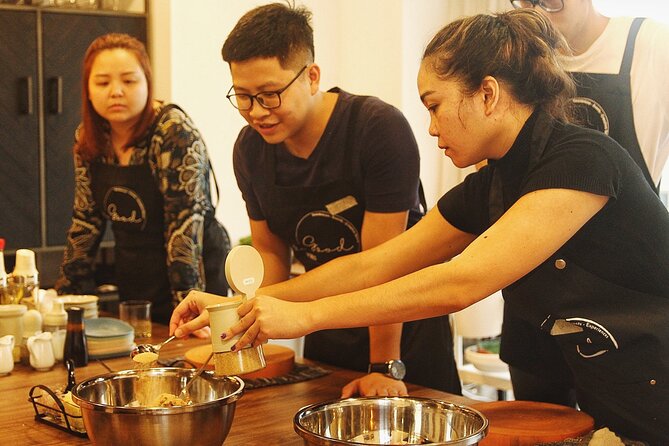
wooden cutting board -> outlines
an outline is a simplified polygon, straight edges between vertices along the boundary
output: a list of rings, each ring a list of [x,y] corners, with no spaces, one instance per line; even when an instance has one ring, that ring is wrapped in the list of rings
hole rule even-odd
[[[517,446],[534,445],[538,443],[553,442],[584,435],[592,431],[594,424],[593,418],[585,413],[572,408],[554,404],[524,401],[497,401],[495,402],[475,404],[471,406],[485,415],[489,421],[489,427],[488,434],[479,444],[483,446]]]
[[[239,376],[246,379],[267,378],[271,378],[285,375],[291,372],[293,368],[295,355],[293,350],[287,347],[271,344],[264,344],[262,347],[266,364],[265,368],[257,371]],[[207,359],[212,350],[211,344],[208,344],[187,350],[185,354],[185,359],[197,367],[201,366]],[[207,370],[214,370],[214,364],[212,360],[206,367]]]

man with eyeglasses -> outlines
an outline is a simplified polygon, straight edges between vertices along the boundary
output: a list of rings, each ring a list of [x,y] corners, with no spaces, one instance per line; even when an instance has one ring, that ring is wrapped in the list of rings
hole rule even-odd
[[[419,156],[416,142],[408,122],[397,109],[374,97],[355,96],[337,88],[324,92],[319,89],[320,69],[314,62],[313,31],[310,24],[311,14],[306,8],[275,3],[254,8],[240,19],[225,41],[222,51],[223,59],[229,63],[233,84],[226,96],[249,124],[240,132],[233,151],[234,170],[249,216],[253,246],[261,253],[265,267],[264,286],[289,279],[292,254],[309,270],[344,255],[371,248],[399,234],[419,218]],[[406,395],[407,389],[402,380],[459,394],[460,386],[453,355],[453,346],[448,318],[440,317],[421,321],[357,329],[319,331],[305,338],[304,357],[369,374],[343,387],[342,396]],[[276,296],[289,300],[300,300],[302,296]]]
[[[642,171],[649,185],[657,192],[662,171],[669,155],[669,90],[664,79],[669,71],[669,51],[665,48],[669,38],[669,28],[649,19],[635,19],[628,17],[606,17],[596,10],[591,0],[511,0],[514,8],[533,7],[550,20],[566,39],[573,52],[563,57],[564,66],[574,75],[577,82],[577,97],[573,99],[575,117],[580,124],[603,131],[613,138],[628,151]],[[502,337],[501,356],[510,366],[514,395],[517,399],[543,401],[573,406],[575,402],[572,378],[552,337],[537,333],[505,311]]]

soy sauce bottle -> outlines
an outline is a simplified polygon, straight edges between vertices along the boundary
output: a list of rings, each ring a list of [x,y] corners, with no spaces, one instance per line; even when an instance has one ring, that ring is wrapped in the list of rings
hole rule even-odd
[[[76,367],[86,366],[88,363],[88,354],[83,321],[83,309],[78,307],[72,307],[67,309],[68,319],[63,357],[64,361],[71,359]]]

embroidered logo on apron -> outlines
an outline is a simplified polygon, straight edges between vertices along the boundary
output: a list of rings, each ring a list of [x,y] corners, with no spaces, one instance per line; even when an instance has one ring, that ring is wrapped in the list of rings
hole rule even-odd
[[[609,136],[609,119],[603,107],[598,102],[593,99],[585,97],[576,97],[571,99],[571,107],[575,117],[574,121],[580,125],[591,129],[598,130]]]
[[[113,186],[106,193],[103,205],[106,213],[111,221],[118,223],[132,225],[138,225],[143,230],[147,222],[145,205],[140,197],[131,189],[119,186]]]
[[[303,252],[310,260],[324,262],[341,255],[360,251],[360,236],[358,231],[350,221],[339,215],[335,215],[325,211],[314,211],[308,213],[301,218],[295,229],[295,239],[298,244],[294,248]]]
[[[581,341],[576,344],[576,351],[585,359],[597,357],[603,355],[613,349],[618,349],[618,343],[614,336],[603,326],[595,321],[588,319],[575,317],[577,318],[566,318],[566,321],[583,329],[580,335]]]

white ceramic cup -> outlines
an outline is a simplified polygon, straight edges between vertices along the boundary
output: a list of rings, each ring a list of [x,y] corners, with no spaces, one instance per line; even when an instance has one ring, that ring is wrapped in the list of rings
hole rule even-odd
[[[13,335],[6,335],[0,338],[0,377],[9,374],[13,370],[14,366],[13,350],[15,341]]]
[[[46,371],[51,369],[55,363],[55,358],[52,343],[52,332],[42,332],[44,333],[37,334],[28,338],[27,346],[30,356],[30,365],[35,369],[39,371]]]

